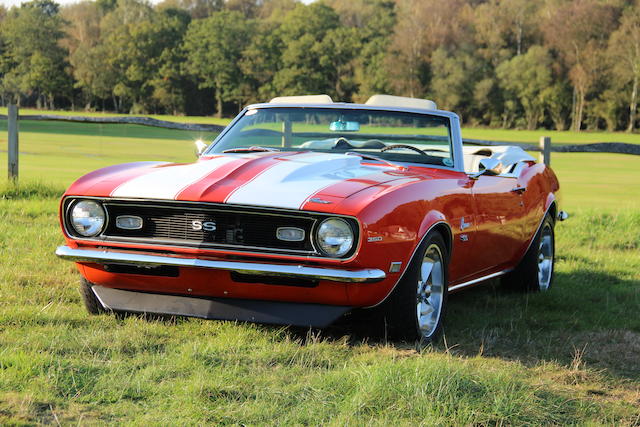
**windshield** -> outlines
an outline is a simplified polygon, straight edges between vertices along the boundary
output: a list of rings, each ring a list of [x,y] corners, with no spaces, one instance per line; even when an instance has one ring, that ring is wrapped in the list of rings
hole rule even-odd
[[[237,152],[273,150],[285,151],[355,152],[371,155],[390,161],[433,164],[453,167],[451,138],[448,118],[426,114],[375,110],[353,109],[290,107],[249,109],[206,153]]]

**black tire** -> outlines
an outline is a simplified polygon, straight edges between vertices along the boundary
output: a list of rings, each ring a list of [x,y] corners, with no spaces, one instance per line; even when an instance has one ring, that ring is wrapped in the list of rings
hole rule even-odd
[[[514,270],[502,277],[501,281],[501,285],[507,289],[512,291],[525,292],[538,292],[547,290],[552,286],[555,269],[555,239],[554,228],[555,224],[551,215],[547,214],[544,219],[538,231],[525,255],[518,265]]]
[[[427,344],[436,340],[442,332],[442,324],[446,310],[448,291],[448,267],[449,257],[446,245],[442,236],[436,232],[432,232],[423,241],[402,278],[384,304],[383,315],[388,336],[393,340],[417,341],[421,344]],[[424,320],[425,316],[419,316],[418,312],[422,307],[431,308],[438,305],[437,303],[427,303],[426,299],[434,300],[438,294],[429,291],[424,286],[425,282],[434,289],[439,289],[440,297],[438,314],[426,316],[430,320],[421,322],[420,317]],[[434,266],[426,279],[422,277],[424,261],[428,259],[434,260]],[[420,294],[419,280],[422,284],[422,289],[424,293]]]
[[[106,312],[102,305],[97,298],[95,294],[91,288],[94,285],[83,277],[81,277],[80,289],[80,293],[85,307],[89,314],[94,315],[102,314]]]

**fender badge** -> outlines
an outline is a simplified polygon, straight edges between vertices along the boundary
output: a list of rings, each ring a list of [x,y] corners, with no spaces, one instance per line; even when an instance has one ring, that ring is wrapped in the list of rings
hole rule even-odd
[[[463,217],[461,218],[460,229],[461,231],[466,229],[467,228],[471,225],[471,222],[467,223],[465,223],[465,218]]]
[[[314,198],[310,198],[309,201],[312,202],[322,204],[330,204],[333,202],[325,200],[316,197]]]
[[[461,234],[460,236],[460,240],[464,242],[467,242],[468,240],[468,235],[466,234]]]
[[[382,236],[377,236],[373,237],[368,237],[367,241],[370,242],[376,242],[381,241],[383,240]]]

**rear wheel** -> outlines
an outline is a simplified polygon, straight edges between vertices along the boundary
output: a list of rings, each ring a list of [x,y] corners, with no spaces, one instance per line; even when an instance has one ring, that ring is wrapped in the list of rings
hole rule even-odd
[[[448,292],[447,287],[448,254],[444,240],[440,234],[434,232],[425,239],[402,279],[385,304],[385,322],[391,337],[395,339],[418,340],[425,344],[434,341],[442,331],[442,323],[445,312]]]
[[[530,247],[518,266],[511,272],[503,277],[502,284],[509,289],[527,292],[547,291],[552,286],[554,275],[555,253],[555,247],[554,222],[548,213],[543,222]]]
[[[81,277],[80,289],[80,293],[82,297],[85,307],[90,314],[95,315],[105,313],[105,310],[100,302],[91,288],[94,285],[83,277]]]

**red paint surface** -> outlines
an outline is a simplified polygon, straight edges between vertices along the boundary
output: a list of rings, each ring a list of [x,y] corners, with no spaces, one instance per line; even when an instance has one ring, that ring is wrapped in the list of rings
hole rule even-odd
[[[79,265],[81,273],[90,281],[103,286],[155,292],[205,296],[289,301],[358,306],[370,306],[380,303],[391,291],[402,274],[389,272],[390,262],[401,262],[403,271],[426,232],[436,223],[445,223],[451,230],[452,236],[449,272],[450,286],[514,266],[520,260],[560,186],[552,170],[533,162],[518,179],[488,176],[472,181],[465,173],[427,167],[411,167],[404,171],[388,167],[380,167],[380,172],[362,179],[353,179],[322,189],[312,196],[333,202],[329,204],[315,203],[307,199],[302,210],[355,216],[361,223],[360,246],[355,256],[348,260],[325,259],[283,255],[255,254],[230,251],[153,246],[153,248],[172,252],[178,256],[224,259],[242,254],[249,261],[278,263],[285,261],[344,269],[377,268],[387,272],[387,278],[381,282],[366,284],[345,284],[322,281],[314,288],[238,283],[231,280],[229,272],[181,267],[179,278],[172,278],[110,273],[95,264]],[[275,162],[275,158],[285,156],[268,153],[253,159],[239,159],[183,190],[179,195],[180,200],[220,202],[241,182],[248,180]],[[137,167],[133,164],[115,166],[91,173],[74,183],[65,194],[106,197],[120,184],[163,164],[144,163]],[[148,250],[151,246],[106,242],[99,245],[123,249]],[[95,242],[83,241],[66,236],[68,245],[96,246]],[[528,189],[521,195],[510,191],[517,186],[524,186]],[[461,232],[462,218],[470,226]],[[383,237],[381,241],[367,242],[369,238]],[[460,240],[463,233],[468,241]]]

